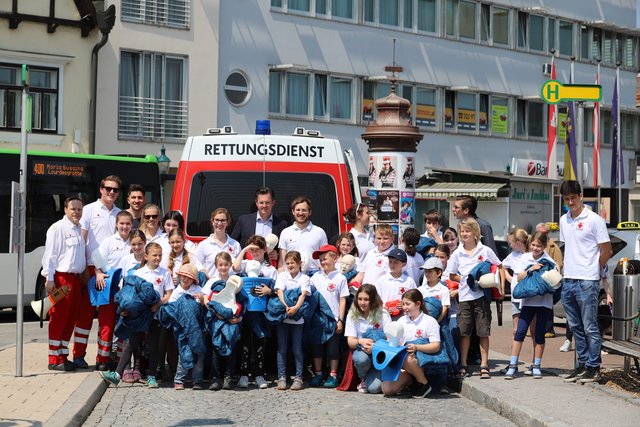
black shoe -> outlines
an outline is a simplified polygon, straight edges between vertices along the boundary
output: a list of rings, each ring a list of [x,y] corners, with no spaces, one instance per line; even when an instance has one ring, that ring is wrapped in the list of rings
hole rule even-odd
[[[218,378],[214,377],[215,378],[212,378],[209,388],[209,390],[217,391],[221,389],[222,388],[222,384],[220,382]]]
[[[411,390],[413,396],[419,398],[423,398],[428,396],[432,390],[432,387],[427,383],[423,384],[415,382],[416,383],[412,384]]]
[[[225,376],[227,377],[224,377],[222,389],[226,390],[230,390],[233,389],[232,380],[233,379],[229,376]]]
[[[48,367],[49,370],[57,371],[70,372],[74,371],[78,368],[77,367],[73,362],[67,360],[65,362],[57,364],[49,364]]]
[[[564,382],[575,382],[581,378],[586,373],[586,369],[584,366],[580,366],[572,372],[566,377],[564,378]]]
[[[95,370],[98,371],[108,371],[108,367],[107,363],[103,362],[97,362],[96,365]]]
[[[587,367],[586,370],[582,376],[578,378],[577,382],[582,383],[587,383],[598,382],[600,379],[600,375],[599,368],[597,368]]]

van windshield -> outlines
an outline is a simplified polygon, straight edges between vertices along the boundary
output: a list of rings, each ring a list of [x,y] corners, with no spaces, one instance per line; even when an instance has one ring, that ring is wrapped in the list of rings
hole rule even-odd
[[[261,172],[211,172],[198,172],[193,177],[189,199],[186,228],[188,235],[206,237],[211,233],[210,214],[214,209],[224,207],[231,212],[233,220],[229,227],[228,234],[232,229],[238,216],[256,211],[255,200],[255,193],[258,188],[266,186],[274,190],[276,198],[273,214],[285,220],[289,224],[293,223],[290,206],[291,201],[297,196],[307,196],[313,204],[311,220],[313,224],[322,228],[330,241],[339,234],[338,209],[336,183],[330,175],[319,173],[269,172],[265,175]]]

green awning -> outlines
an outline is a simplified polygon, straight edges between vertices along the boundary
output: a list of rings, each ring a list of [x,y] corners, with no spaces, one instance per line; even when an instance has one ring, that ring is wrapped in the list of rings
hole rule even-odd
[[[416,199],[450,199],[463,194],[474,196],[479,200],[495,200],[499,197],[509,197],[510,188],[508,184],[504,183],[480,183],[458,182],[440,182],[420,187],[416,189]]]

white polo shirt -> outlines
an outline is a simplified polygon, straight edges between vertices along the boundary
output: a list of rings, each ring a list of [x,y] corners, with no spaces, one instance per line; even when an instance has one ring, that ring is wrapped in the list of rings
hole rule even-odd
[[[403,326],[404,330],[403,338],[401,344],[405,344],[410,341],[423,338],[427,338],[430,343],[439,342],[441,341],[440,334],[440,328],[436,319],[422,312],[415,320],[411,320],[409,316],[405,315],[398,319],[398,322]]]
[[[589,280],[600,280],[600,267],[599,263],[600,249],[598,245],[610,241],[605,222],[602,218],[585,206],[580,214],[574,220],[568,212],[560,218],[560,231],[559,240],[564,242],[564,259],[563,276],[568,279]]]
[[[521,299],[521,308],[525,306],[553,308],[553,296],[551,293],[542,295]],[[533,253],[529,252],[522,255],[519,259],[519,265],[518,270],[520,273],[526,270],[527,267],[536,263],[543,259],[550,261],[554,266],[555,262],[545,251],[539,259],[533,259]],[[514,269],[514,276],[515,274],[515,267]]]
[[[407,290],[417,288],[416,284],[413,279],[404,273],[399,278],[394,278],[391,273],[387,273],[376,282],[375,285],[377,291],[380,296],[383,303],[384,304],[390,301],[401,300],[402,296]]]
[[[186,290],[179,285],[174,290],[169,298],[168,303],[176,302],[183,294],[188,294],[192,296],[198,294],[205,295],[202,287],[194,283]]]
[[[450,297],[450,293],[448,287],[439,282],[435,286],[431,287],[427,285],[426,280],[422,283],[424,284],[418,288],[422,294],[424,298],[434,297],[440,301],[443,306],[451,306]]]
[[[312,254],[322,246],[327,244],[328,240],[325,231],[321,228],[314,225],[309,221],[305,228],[300,229],[296,223],[284,229],[280,235],[279,244],[280,249],[286,250],[286,252],[297,251],[303,256],[308,257],[308,263],[307,268],[304,273],[314,270],[318,270],[320,266],[319,261],[312,259]]]
[[[101,242],[113,234],[115,230],[116,218],[121,209],[114,205],[110,211],[100,199],[84,206],[82,216],[79,223],[82,229],[87,231],[87,261],[88,265],[93,265],[90,255],[98,248]]]
[[[56,271],[67,273],[81,273],[86,269],[85,246],[85,241],[82,236],[81,231],[81,225],[75,224],[65,216],[63,218],[50,226],[46,234],[46,238],[45,249],[42,260],[42,275],[49,281],[54,281],[54,275]]]
[[[316,290],[322,295],[331,309],[336,320],[338,320],[340,315],[339,311],[340,301],[341,298],[346,298],[349,294],[346,279],[339,271],[335,270],[326,275],[323,271],[319,271],[314,274],[310,280],[311,285],[315,286]]]
[[[345,328],[344,337],[352,337],[361,338],[366,331],[372,328],[383,331],[385,326],[391,321],[389,314],[384,309],[380,309],[381,315],[379,321],[372,323],[372,320],[361,316],[356,320],[353,317],[350,312],[345,323]],[[371,313],[369,315],[371,318]]]
[[[123,240],[117,232],[101,242],[98,249],[103,259],[107,261],[107,264],[105,272],[110,269],[118,267],[121,261],[121,259],[130,253],[130,244],[129,240]]]
[[[369,230],[365,230],[364,232],[360,233],[356,229],[352,228],[350,232],[354,237],[358,251],[360,260],[363,261],[367,253],[375,248],[374,239],[373,233]]]
[[[161,266],[151,271],[148,265],[146,265],[135,271],[135,275],[142,278],[153,285],[155,290],[161,298],[164,297],[165,293],[174,289],[173,281],[169,272]]]
[[[467,254],[462,244],[453,253],[447,265],[448,270],[454,274],[459,274],[461,277],[458,296],[460,302],[476,300],[480,298],[484,297],[484,291],[478,286],[478,291],[472,291],[467,284],[467,276],[477,264],[488,260],[492,265],[501,265],[500,260],[492,250],[478,241],[476,248],[471,255]]]
[[[306,292],[307,294],[311,294],[310,285],[310,279],[307,275],[299,272],[293,279],[288,271],[278,273],[275,286],[276,290],[280,289],[284,292],[294,289],[300,288],[302,292]],[[283,320],[283,323],[294,324],[304,324],[304,318],[302,318],[295,320],[288,318]]]
[[[417,253],[413,256],[407,254],[407,262],[405,267],[404,272],[412,278],[416,284],[418,283],[420,278],[421,272],[420,268],[424,263],[425,261],[421,254]]]
[[[387,254],[396,247],[392,245],[382,252],[379,252],[377,247],[368,252],[364,260],[360,265],[357,272],[364,272],[364,276],[361,284],[376,284],[380,278],[389,272],[388,259]]]
[[[228,252],[233,260],[237,257],[241,250],[240,244],[228,235],[226,235],[226,242],[221,245],[213,239],[212,234],[206,239],[204,240],[197,246],[196,255],[206,270],[208,277],[213,277],[217,270],[215,266],[215,258],[218,253],[224,251]]]
[[[518,282],[517,275],[523,271],[526,267],[522,267],[520,260],[524,254],[522,252],[512,251],[502,262],[502,264],[505,269],[509,268],[513,270],[512,281],[511,279],[510,286],[511,292],[513,295],[513,291],[517,286]],[[520,303],[522,300],[514,298],[512,295],[511,300],[512,303]]]

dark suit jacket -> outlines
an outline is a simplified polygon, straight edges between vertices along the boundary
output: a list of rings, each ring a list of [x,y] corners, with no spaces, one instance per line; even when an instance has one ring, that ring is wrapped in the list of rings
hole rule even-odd
[[[250,213],[240,216],[237,221],[231,234],[231,237],[238,241],[242,247],[246,247],[246,242],[248,238],[254,235],[256,230],[256,224],[257,212]],[[272,233],[279,237],[281,233],[288,225],[286,221],[274,215],[272,223]]]

